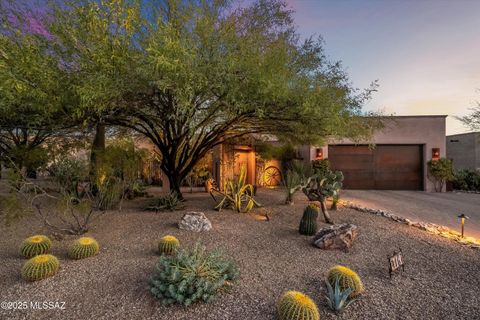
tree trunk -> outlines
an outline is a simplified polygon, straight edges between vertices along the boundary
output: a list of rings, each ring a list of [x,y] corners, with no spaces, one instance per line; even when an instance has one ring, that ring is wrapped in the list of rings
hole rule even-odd
[[[170,188],[171,192],[175,192],[176,193],[179,200],[184,200],[184,198],[180,190],[181,184],[183,179],[177,174],[167,174],[168,179],[170,184]]]
[[[90,178],[92,185],[93,190],[95,191],[97,190],[96,181],[98,177],[98,171],[101,166],[102,162],[102,154],[105,150],[105,123],[98,123],[96,126],[96,130],[94,139],[92,143],[90,159]]]
[[[331,218],[328,212],[326,204],[326,199],[324,198],[320,200],[321,210],[324,216],[325,222],[329,224],[334,224],[334,222]]]

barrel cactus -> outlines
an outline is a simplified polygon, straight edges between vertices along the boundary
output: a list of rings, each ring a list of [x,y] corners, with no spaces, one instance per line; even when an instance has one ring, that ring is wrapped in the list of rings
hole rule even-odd
[[[299,230],[300,234],[310,236],[315,234],[317,230],[317,223],[318,211],[319,213],[318,207],[312,204],[305,208],[302,218],[300,222]]]
[[[73,259],[81,259],[89,257],[94,255],[98,253],[99,249],[99,246],[97,242],[94,238],[88,237],[82,237],[79,239],[74,241],[74,242],[71,247],[69,252],[69,256]]]
[[[173,255],[178,249],[180,245],[180,244],[179,240],[175,237],[170,235],[166,235],[160,239],[158,246],[158,250],[160,254]]]
[[[361,294],[364,290],[363,284],[360,278],[357,273],[350,269],[344,266],[337,265],[330,269],[327,276],[327,280],[333,287],[336,283],[338,278],[338,283],[342,291],[347,290],[349,287],[352,291],[349,297],[353,298]]]
[[[48,277],[52,276],[57,273],[60,265],[59,260],[55,256],[48,254],[42,254],[34,257],[28,260],[24,265],[22,269],[22,276],[25,280],[30,281],[35,281],[44,279]]]
[[[51,240],[47,236],[41,235],[34,235],[24,240],[21,245],[20,250],[21,254],[26,258],[31,258],[37,255],[49,253],[51,246]]]
[[[316,305],[311,298],[304,294],[300,292],[296,291],[288,291],[280,299],[277,304],[277,310],[280,320],[320,320],[320,315],[318,309]]]

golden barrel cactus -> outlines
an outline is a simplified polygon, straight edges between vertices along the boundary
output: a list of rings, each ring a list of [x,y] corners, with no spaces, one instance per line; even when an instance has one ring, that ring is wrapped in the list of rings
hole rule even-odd
[[[320,315],[318,309],[316,305],[311,298],[304,294],[300,292],[296,291],[288,291],[281,297],[277,304],[277,309],[278,315],[280,320],[320,320]]]
[[[26,258],[31,258],[37,255],[49,253],[52,244],[51,240],[46,236],[42,235],[35,235],[28,238],[23,241],[20,247],[20,253]]]
[[[347,267],[338,265],[330,269],[327,276],[328,281],[332,287],[334,287],[337,277],[340,288],[342,291],[351,288],[352,292],[349,297],[353,298],[359,295],[364,291],[364,287],[362,282],[358,274],[354,271]]]
[[[22,276],[25,280],[30,281],[35,281],[44,279],[48,277],[52,276],[57,273],[60,265],[59,260],[55,256],[48,254],[41,254],[43,255],[38,255],[28,260],[24,265],[22,269]]]
[[[180,245],[180,244],[179,240],[175,237],[170,235],[166,235],[160,239],[158,246],[158,250],[160,254],[173,255],[175,254],[178,249]]]
[[[83,259],[92,256],[98,253],[99,249],[99,244],[94,238],[90,237],[82,237],[77,240],[75,240],[71,247],[69,251],[70,258],[75,259]]]

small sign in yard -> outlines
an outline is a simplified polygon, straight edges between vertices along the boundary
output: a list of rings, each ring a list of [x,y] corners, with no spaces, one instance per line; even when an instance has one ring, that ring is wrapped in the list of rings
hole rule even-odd
[[[392,256],[386,256],[388,257],[389,265],[389,275],[391,279],[392,275],[392,274],[400,269],[401,266],[403,272],[404,271],[405,271],[403,258],[401,249],[397,252],[394,251],[394,252]]]

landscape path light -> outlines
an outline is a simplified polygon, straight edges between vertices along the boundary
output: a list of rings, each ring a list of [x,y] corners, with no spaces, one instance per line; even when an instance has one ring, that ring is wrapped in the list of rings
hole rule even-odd
[[[464,231],[465,219],[469,219],[469,217],[464,214],[462,214],[457,217],[460,218],[461,218],[461,236],[463,239],[464,235]]]

